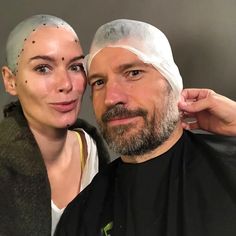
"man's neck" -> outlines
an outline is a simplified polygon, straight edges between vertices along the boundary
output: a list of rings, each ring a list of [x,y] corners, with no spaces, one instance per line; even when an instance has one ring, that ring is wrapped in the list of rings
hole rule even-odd
[[[167,140],[161,145],[152,151],[149,152],[142,155],[132,156],[122,156],[121,158],[123,162],[129,163],[133,163],[133,164],[137,163],[141,163],[149,160],[159,156],[166,152],[172,147],[173,147],[178,140],[179,140],[183,133],[183,130],[180,124],[181,123],[178,123],[175,129]]]

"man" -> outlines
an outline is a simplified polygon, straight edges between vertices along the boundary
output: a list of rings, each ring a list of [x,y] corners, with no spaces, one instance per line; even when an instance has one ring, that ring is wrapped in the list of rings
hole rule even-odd
[[[178,105],[182,88],[182,80],[177,67],[174,62],[170,46],[164,34],[156,28],[146,23],[129,20],[116,20],[100,27],[95,35],[87,61],[88,79],[92,89],[92,97],[95,114],[102,133],[110,148],[122,156],[110,164],[108,168],[97,175],[90,186],[69,205],[61,219],[56,235],[68,235],[93,236],[97,235],[134,236],[154,235],[169,236],[217,236],[224,235],[231,236],[236,235],[236,193],[235,189],[236,179],[236,138],[191,133],[182,129]],[[180,102],[180,107],[185,105],[185,111],[189,112],[184,102]]]

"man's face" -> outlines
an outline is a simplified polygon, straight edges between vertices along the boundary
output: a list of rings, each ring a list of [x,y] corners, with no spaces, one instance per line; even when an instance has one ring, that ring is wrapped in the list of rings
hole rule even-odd
[[[91,63],[88,77],[92,90],[92,97],[94,109],[97,121],[99,125],[103,135],[111,149],[118,153],[131,156],[145,154],[155,149],[168,139],[170,135],[173,131],[179,118],[177,106],[177,102],[168,84],[165,79],[152,65],[144,63],[133,53],[125,49],[108,47],[101,50],[94,58]]]
[[[64,128],[74,123],[77,118],[86,84],[85,76],[82,67],[82,50],[73,33],[62,28],[50,27],[41,27],[30,35],[24,45],[23,50],[19,59],[18,71],[16,73],[16,94],[19,98],[25,115],[31,127],[38,129],[45,130],[45,127],[60,128]]]

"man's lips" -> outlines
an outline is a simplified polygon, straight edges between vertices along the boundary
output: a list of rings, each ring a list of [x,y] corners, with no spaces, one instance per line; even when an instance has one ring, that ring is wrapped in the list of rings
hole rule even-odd
[[[139,116],[122,116],[120,117],[115,117],[111,118],[105,122],[110,126],[123,125],[126,125],[136,121],[141,117]]]
[[[59,112],[68,112],[74,109],[75,109],[75,108],[77,105],[77,100],[72,100],[70,101],[66,101],[60,102],[50,103],[50,106],[54,109]]]

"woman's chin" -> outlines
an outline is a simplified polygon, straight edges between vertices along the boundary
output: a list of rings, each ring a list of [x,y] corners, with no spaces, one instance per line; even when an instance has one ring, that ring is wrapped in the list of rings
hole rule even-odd
[[[58,129],[59,128],[65,129],[71,127],[76,121],[76,119],[69,119],[67,120],[62,122],[58,122],[57,125]]]

